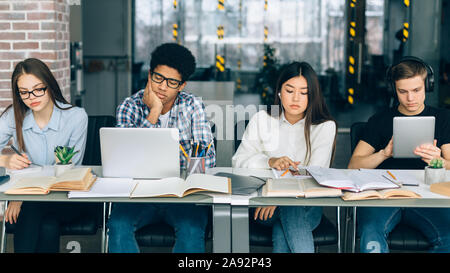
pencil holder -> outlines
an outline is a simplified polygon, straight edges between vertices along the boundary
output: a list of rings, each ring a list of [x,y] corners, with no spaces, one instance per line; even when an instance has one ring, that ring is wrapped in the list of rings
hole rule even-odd
[[[188,164],[187,171],[188,175],[196,173],[205,173],[205,161],[206,157],[191,157],[189,162]]]

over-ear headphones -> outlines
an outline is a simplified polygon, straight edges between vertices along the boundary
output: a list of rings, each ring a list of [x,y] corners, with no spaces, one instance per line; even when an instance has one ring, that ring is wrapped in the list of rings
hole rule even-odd
[[[386,77],[388,92],[390,92],[395,98],[396,96],[396,92],[395,83],[392,78],[392,68],[403,62],[410,61],[412,61],[417,62],[421,64],[426,68],[427,72],[427,76],[425,80],[425,91],[428,92],[432,92],[434,89],[434,72],[431,66],[429,65],[419,58],[412,56],[406,56],[402,58],[401,58],[398,62],[388,67],[387,71],[386,72]]]

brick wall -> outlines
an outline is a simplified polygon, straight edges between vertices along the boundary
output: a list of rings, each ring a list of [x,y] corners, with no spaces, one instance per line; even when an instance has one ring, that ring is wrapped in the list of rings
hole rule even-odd
[[[70,48],[69,43],[70,39],[69,32],[69,0],[2,0],[0,3],[0,112],[11,103],[11,84],[10,84],[12,72],[17,63],[27,58],[38,58],[45,62],[49,67],[57,80],[66,99],[70,102]]]

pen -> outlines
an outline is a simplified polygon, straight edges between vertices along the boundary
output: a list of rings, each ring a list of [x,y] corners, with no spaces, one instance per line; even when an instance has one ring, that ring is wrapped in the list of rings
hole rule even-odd
[[[15,153],[21,156],[23,155],[16,149],[14,145],[10,145],[10,146],[14,151]],[[41,165],[33,163],[30,164],[34,164],[34,165],[42,167]]]
[[[401,184],[396,182],[391,179],[388,178],[390,177],[388,177],[383,174],[382,177],[383,177],[388,180],[390,181],[399,187],[403,186]]]
[[[388,170],[387,169],[387,173],[395,180],[397,180],[395,176]]]
[[[21,156],[23,155],[16,149],[14,145],[10,145],[10,146],[14,151],[15,153]]]
[[[289,169],[288,169],[280,176],[282,177],[288,173]]]

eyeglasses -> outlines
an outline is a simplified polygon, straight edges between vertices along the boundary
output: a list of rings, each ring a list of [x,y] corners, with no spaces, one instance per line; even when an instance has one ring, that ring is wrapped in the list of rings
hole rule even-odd
[[[27,99],[31,96],[29,95],[32,94],[36,97],[40,97],[44,95],[48,87],[43,87],[41,88],[37,88],[30,91],[20,91],[19,89],[19,93],[22,99]]]
[[[151,78],[153,82],[160,84],[164,82],[165,81],[167,81],[167,85],[169,88],[176,89],[184,82],[175,79],[169,78],[167,78],[160,74],[156,72],[151,72]]]

